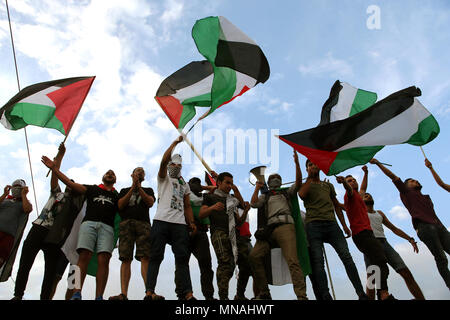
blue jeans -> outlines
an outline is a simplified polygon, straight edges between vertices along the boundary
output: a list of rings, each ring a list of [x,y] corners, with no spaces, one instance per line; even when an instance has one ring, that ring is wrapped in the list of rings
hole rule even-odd
[[[425,243],[435,259],[438,270],[446,285],[450,290],[450,272],[448,266],[448,260],[446,256],[446,253],[450,255],[450,232],[442,225],[438,225],[420,222],[417,225],[417,233],[420,240]]]
[[[190,253],[189,246],[189,234],[186,225],[170,223],[164,221],[154,220],[150,234],[151,241],[149,263],[147,275],[146,291],[155,292],[156,283],[160,265],[164,257],[164,253],[166,244],[171,245],[175,258],[175,282],[177,285],[177,289],[184,295],[192,291],[192,287],[190,275],[189,264]]]
[[[329,243],[334,249],[343,263],[347,274],[358,296],[364,295],[365,293],[354,262],[350,254],[346,240],[336,221],[312,221],[306,224],[306,229],[307,237],[310,249],[310,256],[312,271],[312,276],[317,286],[317,290],[321,296],[315,298],[319,300],[332,300],[331,296],[329,292],[327,278],[324,267],[324,260],[323,243]]]

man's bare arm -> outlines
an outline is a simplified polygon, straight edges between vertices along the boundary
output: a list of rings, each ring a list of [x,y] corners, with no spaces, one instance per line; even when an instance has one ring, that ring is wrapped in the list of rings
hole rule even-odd
[[[47,167],[53,171],[60,181],[62,181],[65,185],[69,187],[76,192],[80,194],[82,194],[86,193],[87,189],[84,185],[76,183],[72,181],[57,168],[55,166],[54,162],[47,157],[46,156],[42,156],[42,160],[41,160]]]
[[[167,166],[171,159],[172,152],[176,146],[177,145],[183,140],[183,136],[179,136],[169,147],[165,152],[162,159],[158,175],[161,179],[164,179],[167,175]]]

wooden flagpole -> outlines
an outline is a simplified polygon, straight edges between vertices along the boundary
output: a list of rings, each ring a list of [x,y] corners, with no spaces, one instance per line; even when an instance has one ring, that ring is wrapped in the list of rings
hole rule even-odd
[[[212,170],[195,148],[188,138],[187,137],[185,133],[183,133],[182,129],[177,128],[175,127],[179,133],[179,134],[183,136],[183,140],[188,144],[191,149],[201,162],[204,166],[210,175],[211,175]],[[162,109],[163,109],[159,102],[155,96],[155,100],[161,108]]]

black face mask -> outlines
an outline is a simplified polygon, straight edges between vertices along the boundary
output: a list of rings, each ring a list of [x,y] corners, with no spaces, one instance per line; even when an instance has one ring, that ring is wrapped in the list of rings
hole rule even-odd
[[[364,203],[369,206],[373,206],[374,204],[374,200],[364,200]]]

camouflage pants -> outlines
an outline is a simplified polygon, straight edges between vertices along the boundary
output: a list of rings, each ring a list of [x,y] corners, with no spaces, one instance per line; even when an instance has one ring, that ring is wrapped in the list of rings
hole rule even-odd
[[[232,248],[228,233],[221,230],[216,230],[211,236],[211,240],[218,262],[217,272],[216,272],[218,291],[220,300],[228,300],[228,296],[229,282],[233,275],[235,268],[234,257],[232,252]],[[250,266],[248,262],[249,247],[247,241],[242,241],[238,235],[237,239],[238,253],[238,261],[240,276],[242,275],[243,279],[238,287],[243,288],[243,292],[245,292],[245,288],[247,284],[250,273]]]

